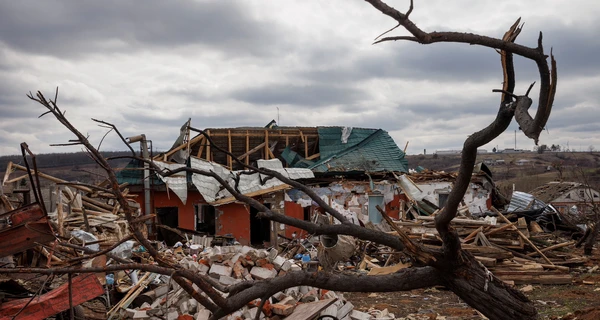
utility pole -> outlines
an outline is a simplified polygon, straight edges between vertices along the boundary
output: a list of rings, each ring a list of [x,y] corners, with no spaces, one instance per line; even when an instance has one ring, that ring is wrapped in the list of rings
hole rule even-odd
[[[514,133],[515,133],[514,140],[515,141],[514,146],[515,151],[517,148],[517,141],[516,134],[517,130],[515,130]]]

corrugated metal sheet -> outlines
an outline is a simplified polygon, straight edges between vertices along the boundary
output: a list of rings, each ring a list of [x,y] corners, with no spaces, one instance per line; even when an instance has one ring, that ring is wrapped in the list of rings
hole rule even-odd
[[[186,204],[187,198],[187,173],[184,171],[179,173],[166,177],[159,175],[159,177],[167,186],[171,190],[179,197],[183,204]],[[180,169],[186,166],[184,164],[170,163],[159,161],[153,161],[161,170],[165,171],[165,169],[172,170]]]
[[[212,203],[219,199],[228,198],[232,196],[226,189],[221,189],[221,186],[215,178],[193,173],[192,176],[192,181],[207,202]],[[263,185],[261,181],[266,178],[257,173],[251,174],[239,174],[239,181],[237,185],[238,190],[243,194],[247,194],[263,190],[267,190],[274,187],[283,185],[285,184],[276,178],[268,179]],[[281,161],[277,159],[271,160],[258,160],[258,167],[274,170],[291,179],[308,178],[315,177],[311,170],[298,168],[283,168]],[[236,183],[234,178],[239,172],[233,172],[218,164],[192,157],[189,165],[193,168],[205,171],[214,171],[230,185],[235,187]]]
[[[353,128],[345,143],[342,142],[343,133],[344,127],[318,127],[319,141],[319,150],[321,159],[327,158],[340,152],[361,142],[375,132],[378,129]]]
[[[552,214],[556,212],[544,202],[537,199],[532,195],[524,192],[519,191],[515,191],[512,195],[507,211],[508,212],[531,210],[546,208],[544,211],[545,214]]]
[[[407,163],[403,153],[386,131],[380,129],[375,131],[358,143],[344,149],[328,157],[324,157],[321,151],[321,160],[309,168],[314,172],[382,172],[387,171],[404,172],[408,172]],[[350,146],[355,131],[361,129],[353,129],[348,142]],[[345,146],[340,141],[338,146]],[[324,142],[320,140],[321,146]],[[362,129],[364,134],[366,129]]]

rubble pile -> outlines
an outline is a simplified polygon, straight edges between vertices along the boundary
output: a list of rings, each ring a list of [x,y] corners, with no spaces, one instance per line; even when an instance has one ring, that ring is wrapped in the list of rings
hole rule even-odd
[[[229,286],[248,280],[264,280],[284,275],[288,272],[298,271],[309,266],[300,260],[287,258],[283,254],[279,255],[276,249],[264,250],[239,245],[210,247],[196,254],[192,244],[191,250],[180,247],[162,251],[165,255],[175,259],[184,268],[212,278],[218,283],[217,288],[224,290]],[[275,294],[262,304],[260,300],[253,301],[243,308],[226,317],[225,319],[255,319],[257,313],[261,313],[258,319],[311,319],[318,316],[332,316],[338,319],[395,319],[394,315],[384,310],[374,310],[369,313],[354,310],[354,306],[339,293],[307,286],[299,286],[286,289]],[[134,294],[126,296],[108,313],[109,317],[133,319],[183,319],[187,316],[191,316],[195,319],[209,319],[211,312],[199,304],[167,276],[149,275],[145,274],[137,287],[133,285],[129,291],[152,284],[153,288],[143,293],[139,290]],[[227,298],[227,292],[222,292],[223,296]]]

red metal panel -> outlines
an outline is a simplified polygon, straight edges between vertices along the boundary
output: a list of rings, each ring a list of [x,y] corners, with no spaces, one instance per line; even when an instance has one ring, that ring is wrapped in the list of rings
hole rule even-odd
[[[304,220],[304,209],[301,205],[294,202],[285,201],[284,205],[285,215],[294,218],[301,220]],[[306,233],[304,230],[291,226],[286,225],[285,234],[286,237],[291,238],[294,231],[295,231],[299,237],[302,233]]]
[[[404,195],[401,195],[395,194],[393,199],[391,202],[387,203],[385,207],[385,211],[390,217],[395,219],[399,219],[399,216],[400,208],[399,208],[401,196],[406,199]]]
[[[45,243],[53,241],[55,238],[53,231],[50,226],[45,215],[38,204],[33,204],[6,213],[1,216],[10,218],[12,225],[11,227],[0,230],[0,256],[2,257],[18,253],[37,246],[37,243]]]
[[[67,282],[54,290],[34,299],[28,298],[20,299],[2,303],[0,311],[0,320],[9,319],[21,319],[34,320],[47,318],[65,310],[69,309],[69,287]],[[84,274],[72,278],[72,287],[73,305],[75,306],[87,301],[95,298],[104,293],[104,289],[94,274]],[[28,306],[16,317],[14,317],[26,304]]]
[[[246,245],[250,244],[250,215],[249,210],[245,205],[234,203],[229,204],[216,207],[217,212],[216,231],[216,235],[222,235],[231,234],[242,244]]]
[[[31,221],[35,221],[45,216],[38,203],[35,203],[28,205],[12,211],[4,213],[0,216],[5,217],[10,217],[10,219],[12,226],[17,226]]]

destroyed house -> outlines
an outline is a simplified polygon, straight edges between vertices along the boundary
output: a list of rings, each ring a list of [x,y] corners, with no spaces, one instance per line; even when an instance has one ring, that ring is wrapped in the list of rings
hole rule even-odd
[[[564,213],[572,209],[582,213],[588,213],[592,205],[600,200],[600,192],[589,186],[581,183],[573,182],[550,182],[531,191],[530,194],[537,199],[547,204],[550,204],[556,208],[559,212]]]
[[[287,192],[291,187],[275,179],[265,180],[264,176],[243,172],[244,167],[216,147],[226,150],[245,163],[275,170],[293,179],[308,179],[316,184],[335,180],[343,177],[363,180],[367,177],[376,179],[396,173],[401,174],[408,171],[404,154],[385,130],[342,127],[278,127],[272,123],[269,127],[213,128],[204,130],[206,136],[202,134],[192,137],[189,122],[182,127],[180,136],[169,151],[153,157],[154,163],[161,168],[175,169],[183,166],[216,172],[233,186],[238,178],[239,191],[258,200],[275,212],[301,219],[311,219],[312,206],[300,206],[290,198]],[[132,162],[117,174],[120,183],[129,183],[131,192],[139,195],[136,199],[143,209],[146,198],[150,199],[147,211],[156,214],[156,228],[159,238],[164,229],[180,229],[199,232],[214,236],[230,236],[243,244],[259,245],[276,241],[278,236],[291,237],[297,229],[257,218],[258,211],[237,201],[213,178],[194,174],[184,174],[163,178],[154,177],[148,180],[148,186],[144,188],[143,169],[140,163]]]

